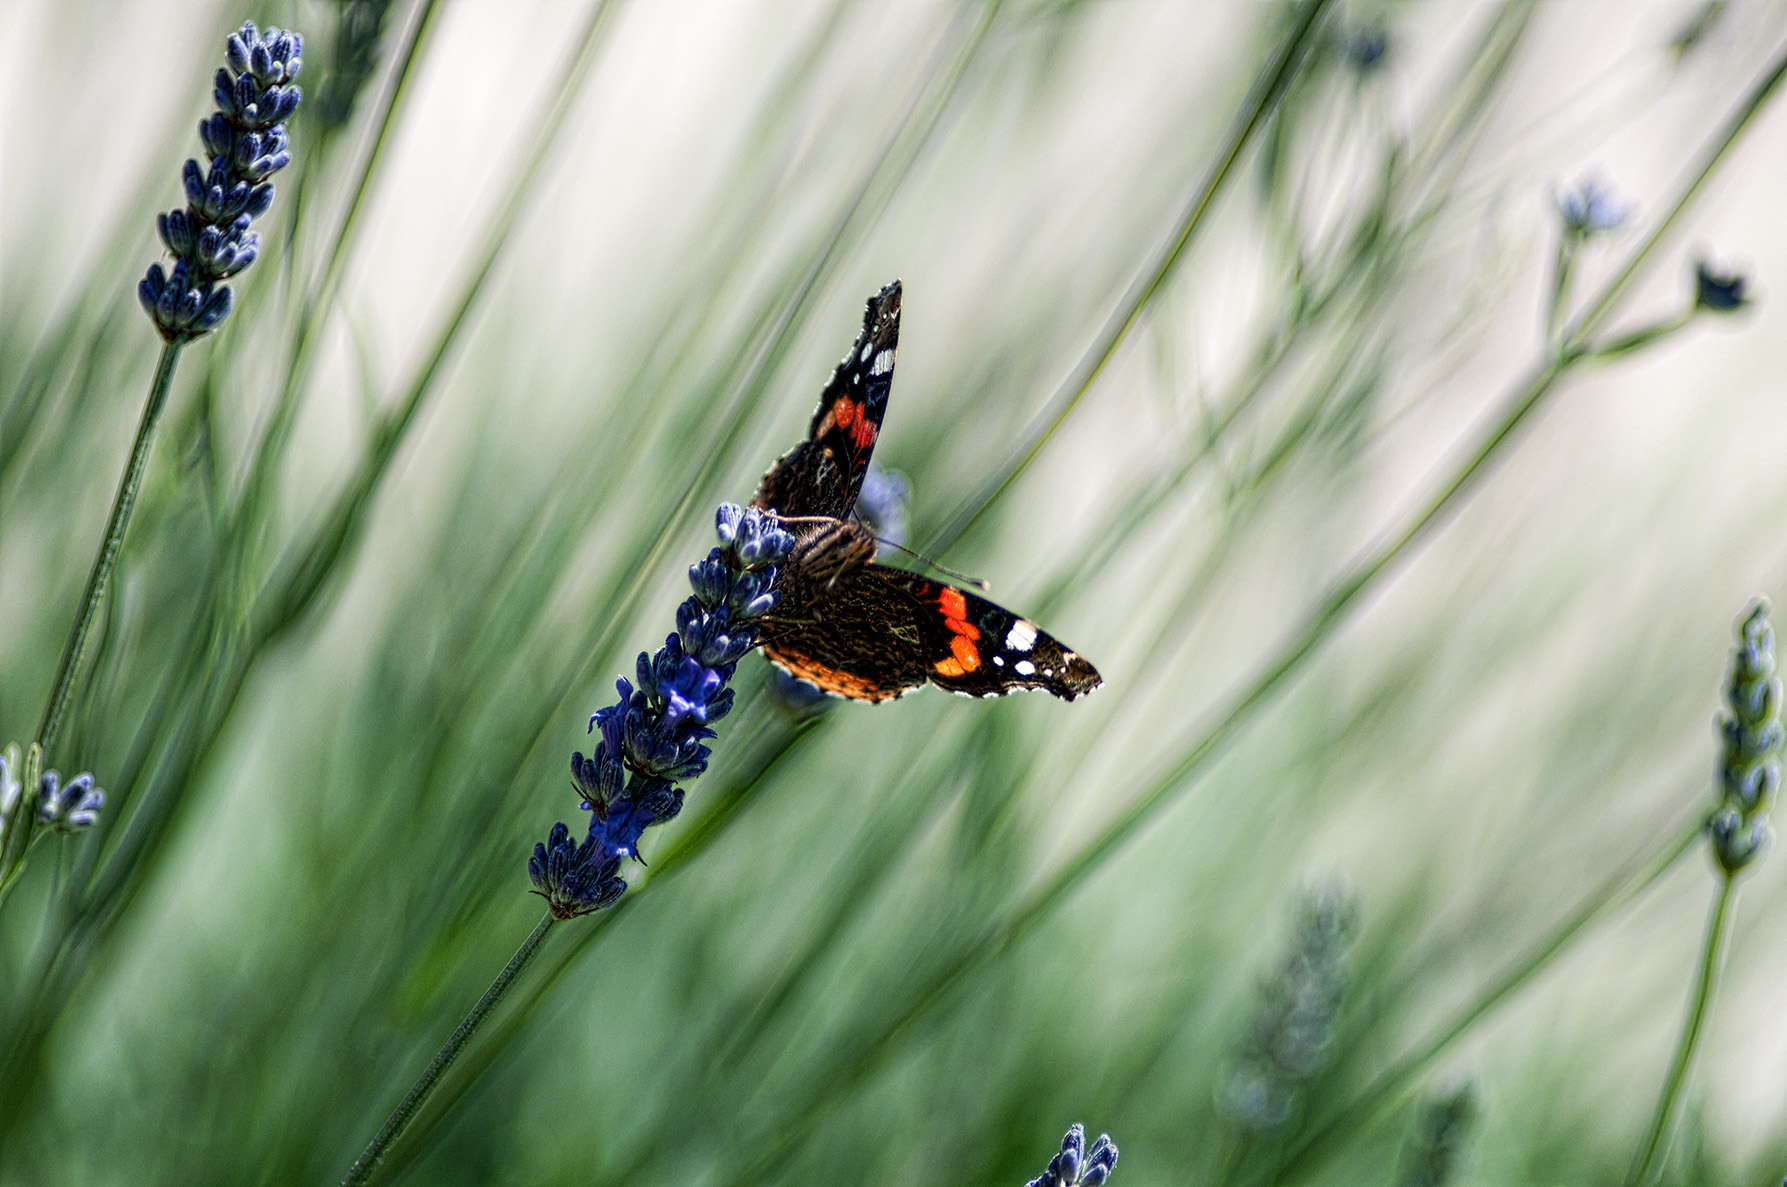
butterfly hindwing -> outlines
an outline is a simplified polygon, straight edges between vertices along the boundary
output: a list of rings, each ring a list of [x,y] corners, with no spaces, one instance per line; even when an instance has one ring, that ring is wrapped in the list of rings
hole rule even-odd
[[[882,567],[870,565],[830,580],[810,577],[800,566],[788,566],[783,573],[782,600],[772,615],[761,620],[764,655],[791,674],[833,694],[864,701],[888,700],[927,682],[932,671],[927,659],[935,632],[926,628],[924,607],[893,583],[868,577],[868,572]]]
[[[790,517],[823,516],[840,519],[849,515],[859,495],[886,409],[897,349],[902,289],[897,279],[868,302],[861,332],[850,352],[837,366],[821,397],[806,439],[775,463],[762,479],[752,505]]]
[[[764,624],[764,651],[769,658],[794,675],[832,693],[858,700],[883,701],[928,682],[973,696],[999,695],[1021,689],[1041,689],[1070,700],[1099,686],[1101,679],[1090,663],[1027,620],[968,591],[897,568],[871,563],[822,586],[789,589],[793,601]]]

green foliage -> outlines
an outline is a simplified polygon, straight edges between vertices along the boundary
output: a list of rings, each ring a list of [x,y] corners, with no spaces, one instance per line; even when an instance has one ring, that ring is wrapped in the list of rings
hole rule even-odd
[[[525,872],[534,841],[578,812],[565,761],[637,652],[662,641],[721,499],[741,500],[798,434],[869,293],[905,280],[901,363],[876,459],[911,479],[914,547],[973,574],[1098,663],[1107,686],[1083,702],[918,695],[794,723],[772,707],[759,658],[747,656],[710,767],[616,909],[560,924],[374,1177],[423,1183],[1023,1183],[1076,1120],[1122,1146],[1121,1183],[1617,1182],[1633,1163],[1690,994],[1709,876],[1701,850],[1728,624],[1750,596],[1782,586],[1779,361],[1768,290],[1719,320],[1696,313],[1695,252],[1765,262],[1781,242],[1768,183],[1773,18],[1707,5],[1692,30],[1611,4],[1096,5],[1065,0],[788,7],[286,2],[272,10],[39,3],[0,15],[10,169],[0,180],[0,744],[31,737],[103,525],[159,348],[134,295],[224,34],[247,16],[307,33],[306,90],[331,104],[293,122],[293,162],[227,324],[183,352],[122,554],[52,764],[95,773],[108,803],[86,833],[42,838],[0,915],[0,1183],[335,1183],[542,914]],[[1787,1143],[1765,1041],[1780,947],[1780,861],[1750,873],[1661,1181],[1762,1182]],[[1286,907],[1343,877],[1358,900],[1321,1049],[1270,1132],[1241,1136],[1222,1099],[1289,941]],[[1634,205],[1631,220],[1561,248],[1556,195],[1592,165]]]

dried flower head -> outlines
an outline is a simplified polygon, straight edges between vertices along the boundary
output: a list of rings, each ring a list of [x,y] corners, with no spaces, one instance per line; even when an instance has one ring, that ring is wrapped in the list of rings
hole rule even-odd
[[[391,0],[347,0],[339,5],[333,40],[328,47],[320,93],[313,101],[312,113],[327,132],[335,131],[349,123],[358,98],[377,66],[385,25],[392,6]]]
[[[1740,622],[1726,697],[1729,710],[1718,719],[1722,742],[1720,768],[1720,803],[1709,822],[1708,831],[1715,858],[1727,874],[1735,874],[1765,853],[1772,836],[1768,813],[1780,781],[1782,683],[1778,675],[1768,603],[1759,599]]]
[[[209,164],[189,159],[182,170],[187,206],[158,216],[158,232],[174,262],[169,271],[153,263],[139,286],[139,300],[166,342],[183,344],[221,324],[232,308],[232,290],[220,282],[245,270],[258,255],[259,235],[248,230],[252,220],[269,209],[274,192],[269,177],[291,161],[285,123],[300,103],[301,91],[292,81],[301,68],[302,37],[273,27],[262,33],[249,21],[226,40],[226,67],[216,73],[214,91],[218,110],[198,124]]]
[[[1474,1085],[1467,1083],[1447,1093],[1423,1101],[1418,1110],[1412,1134],[1404,1148],[1399,1183],[1401,1187],[1442,1187],[1454,1177],[1466,1152],[1466,1147],[1479,1115],[1478,1095]]]
[[[1750,302],[1746,293],[1748,279],[1741,273],[1720,271],[1703,259],[1696,262],[1696,285],[1695,308],[1720,313],[1738,310]]]
[[[1292,939],[1273,974],[1262,983],[1254,1018],[1218,1097],[1222,1114],[1244,1129],[1262,1131],[1274,1128],[1289,1119],[1304,1085],[1332,1060],[1334,1029],[1351,979],[1348,952],[1357,928],[1357,908],[1350,891],[1341,885],[1309,890],[1296,908]]]

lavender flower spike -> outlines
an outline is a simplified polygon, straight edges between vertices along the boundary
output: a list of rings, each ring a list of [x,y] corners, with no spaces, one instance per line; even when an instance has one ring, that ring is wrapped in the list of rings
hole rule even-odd
[[[722,503],[715,519],[721,545],[688,571],[694,594],[677,609],[677,629],[655,653],[638,655],[634,681],[617,680],[618,702],[593,714],[588,729],[601,735],[593,755],[572,754],[572,780],[592,818],[585,841],[575,842],[566,824],[557,824],[529,862],[530,879],[556,919],[567,919],[611,906],[628,887],[618,872],[623,859],[639,860],[638,843],[645,829],[677,816],[684,800],[678,784],[705,771],[715,724],[732,709],[734,694],[727,686],[740,659],[760,643],[754,621],[775,606],[776,565],[792,548],[794,538],[763,512]]]
[[[1085,1144],[1085,1133],[1082,1125],[1076,1123],[1069,1128],[1058,1153],[1051,1161],[1042,1175],[1030,1181],[1027,1187],[1101,1187],[1107,1180],[1118,1158],[1118,1150],[1107,1134],[1101,1134],[1088,1151]]]
[[[169,270],[152,263],[139,287],[139,301],[167,343],[186,343],[217,327],[232,310],[232,290],[220,282],[245,270],[258,255],[259,236],[247,227],[272,204],[273,188],[268,179],[291,161],[285,124],[300,102],[301,90],[291,82],[302,66],[302,36],[270,27],[263,34],[249,21],[226,41],[227,69],[218,69],[213,93],[219,109],[198,125],[209,164],[189,159],[182,170],[187,206],[158,216],[158,234],[174,262]]]

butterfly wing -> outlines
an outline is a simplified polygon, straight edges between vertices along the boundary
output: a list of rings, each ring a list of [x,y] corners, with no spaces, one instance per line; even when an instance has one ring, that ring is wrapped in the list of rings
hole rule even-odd
[[[823,393],[806,439],[776,462],[766,473],[753,500],[753,506],[788,516],[823,516],[840,519],[849,515],[859,495],[886,409],[896,355],[902,290],[897,280],[868,301],[860,337],[835,370]]]
[[[1103,683],[1093,665],[1027,620],[968,591],[900,569],[870,563],[830,584],[824,591],[794,589],[773,620],[765,620],[763,651],[778,666],[826,691],[854,699],[876,701],[889,699],[927,682],[973,696],[999,695],[1021,689],[1040,689],[1070,701]]]

